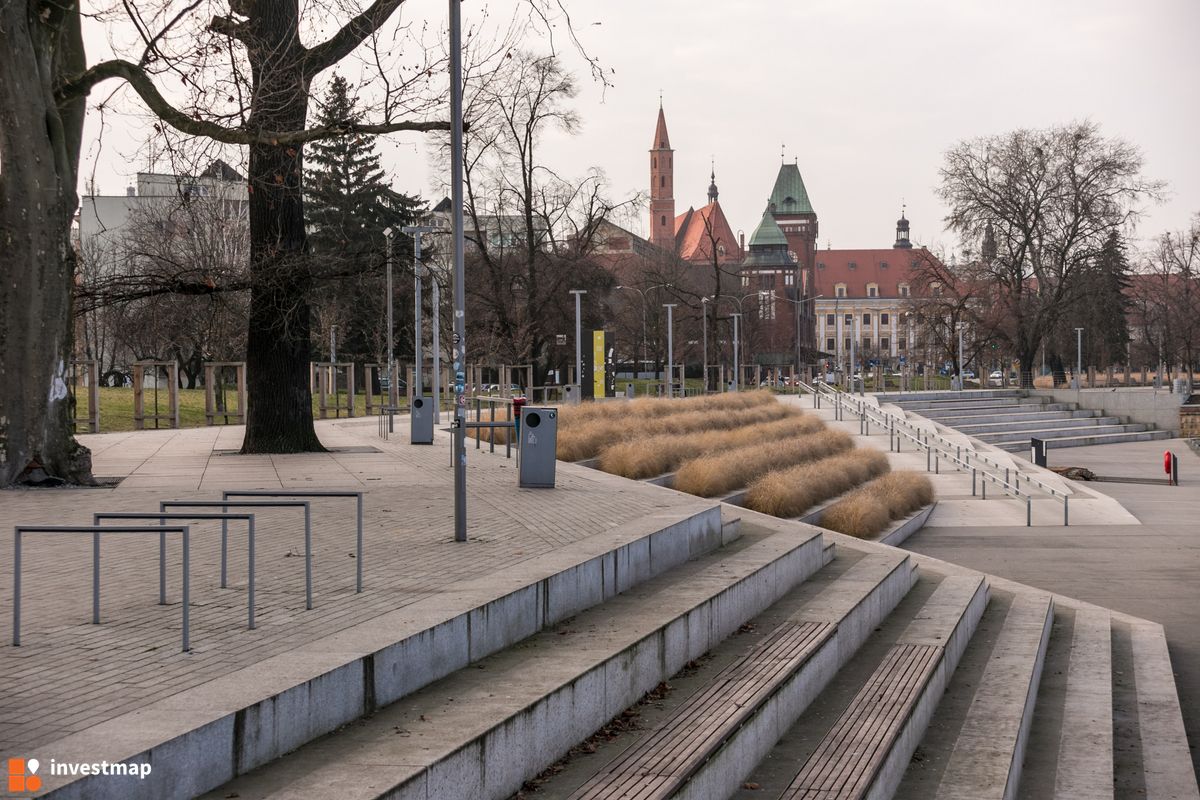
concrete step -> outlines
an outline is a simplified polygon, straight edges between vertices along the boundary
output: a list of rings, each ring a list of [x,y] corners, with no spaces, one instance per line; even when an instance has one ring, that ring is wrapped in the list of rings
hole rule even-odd
[[[939,400],[891,401],[892,404],[909,411],[920,413],[927,410],[932,411],[986,407],[1017,407],[1025,403],[1029,398],[1013,397],[1009,398],[992,398],[973,400]],[[1034,402],[1039,404],[1045,401],[1038,397]]]
[[[929,419],[939,421],[949,425],[968,417],[974,418],[993,417],[1029,418],[1030,416],[1049,412],[1070,412],[1075,410],[1074,404],[1062,403],[1046,403],[1038,405],[1023,405],[991,407],[987,406],[980,406],[969,408],[920,411],[913,412]]]
[[[1041,420],[1001,422],[973,425],[954,425],[954,431],[978,438],[982,435],[993,433],[1002,433],[1034,430],[1051,427],[1059,429],[1072,428],[1084,428],[1102,425],[1109,425],[1120,424],[1120,418],[1115,416],[1105,417],[1071,417],[1066,415],[1070,412],[1058,412],[1065,416],[1053,420],[1053,424],[1048,424],[1046,420]]]
[[[1145,430],[1138,432],[1127,432],[1087,435],[1047,439],[1047,448],[1062,448],[1075,447],[1168,439],[1172,436],[1170,432],[1159,430]],[[1025,438],[1019,440],[996,442],[991,443],[998,448],[1010,452],[1028,454],[1030,446],[1029,439]]]
[[[1099,412],[1091,410],[1082,411],[1066,409],[1059,410],[992,414],[973,414],[960,417],[940,418],[935,421],[944,426],[957,429],[961,426],[1028,422],[1035,421],[1045,421],[1065,419],[1088,419],[1100,416]]]
[[[776,535],[779,531],[743,523],[739,549],[706,555],[517,644],[377,712],[373,716],[216,789],[210,797],[273,798],[416,798],[505,798],[646,693],[721,642],[825,565],[821,536]],[[879,591],[902,596],[913,579],[907,555],[874,557],[868,566],[888,565],[886,578],[875,578],[870,596],[853,605],[863,616],[837,635],[839,649],[860,626],[871,626],[871,609],[887,605]],[[837,668],[822,661],[822,671]]]
[[[920,758],[913,760],[895,797],[899,800],[1004,800],[1016,796],[1053,617],[1053,604],[1050,596],[1033,593],[1014,595],[1004,593],[993,597],[920,746]]]
[[[1055,423],[1050,423],[1039,428],[1029,429],[1021,431],[1003,431],[972,435],[978,440],[989,443],[1012,441],[1020,437],[1033,437],[1050,440],[1084,436],[1094,436],[1110,434],[1137,433],[1146,431],[1148,426],[1141,424],[1095,424],[1088,426],[1060,426]]]
[[[885,402],[894,403],[908,401],[941,400],[960,400],[1022,397],[1025,393],[1019,389],[997,389],[967,390],[961,392],[945,390],[917,391],[900,393],[896,392],[879,393],[875,395],[881,403]]]
[[[698,504],[685,511],[657,514],[523,562],[497,577],[462,582],[445,591],[149,705],[39,748],[38,756],[63,762],[152,762],[153,773],[137,783],[140,798],[191,798],[373,712],[427,685],[704,554],[737,537],[737,525],[723,519],[720,507]],[[129,784],[97,775],[83,777],[46,775],[45,788],[51,797],[127,800]],[[793,536],[791,548],[798,552],[781,563],[800,573],[825,561],[819,535]]]

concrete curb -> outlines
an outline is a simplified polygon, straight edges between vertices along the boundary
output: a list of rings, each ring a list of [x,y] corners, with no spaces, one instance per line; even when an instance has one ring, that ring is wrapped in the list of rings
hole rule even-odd
[[[936,500],[898,523],[888,531],[875,539],[877,542],[891,546],[898,547],[913,534],[922,529],[937,505]]]

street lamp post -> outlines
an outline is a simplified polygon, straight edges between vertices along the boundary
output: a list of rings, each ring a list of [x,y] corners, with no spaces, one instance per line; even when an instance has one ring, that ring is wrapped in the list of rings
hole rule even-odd
[[[958,359],[959,367],[958,372],[959,392],[965,388],[964,376],[965,368],[963,361],[964,356],[963,349],[963,323],[957,323],[958,343]]]
[[[386,242],[386,323],[387,359],[388,403],[389,407],[394,409],[397,405],[396,384],[394,370],[394,341],[393,296],[392,247],[394,230],[390,227],[383,230]]]
[[[412,237],[414,245],[414,260],[413,264],[414,280],[414,385],[412,389],[414,397],[422,397],[424,392],[423,371],[424,354],[423,349],[422,284],[421,265],[422,234],[432,232],[435,228],[424,226],[404,226],[400,231]]]
[[[630,290],[638,292],[641,297],[643,314],[642,339],[643,365],[648,361],[647,344],[647,315],[646,292],[659,288],[672,287],[671,283],[664,283],[650,286],[643,290],[637,287],[626,285],[616,285],[614,289],[621,289]],[[638,371],[635,365],[634,377],[637,377]]]
[[[1076,327],[1075,329],[1077,336],[1077,366],[1074,381],[1076,390],[1081,389],[1082,359],[1082,353],[1081,344],[1083,327]]]
[[[798,300],[793,300],[785,296],[781,297],[776,295],[772,292],[772,301],[776,299],[780,299],[793,304],[797,306],[797,334],[796,345],[797,347],[796,376],[798,380],[801,363],[801,353],[802,349],[800,321],[802,317],[803,309],[804,304],[823,298],[825,295],[818,295]]]
[[[431,285],[432,297],[431,301],[433,318],[432,333],[432,365],[433,373],[432,378],[434,402],[434,424],[440,424],[441,386],[440,375],[440,279],[438,275],[431,272]]]
[[[581,333],[581,295],[586,294],[586,290],[573,289],[568,292],[573,294],[575,299],[575,376],[576,384],[579,388],[579,395],[578,400],[582,400],[582,356]]]
[[[673,398],[673,372],[674,368],[673,353],[673,309],[677,304],[672,303],[663,305],[667,310],[668,344],[667,385],[667,395],[668,399]]]
[[[740,391],[740,361],[739,322],[742,312],[735,312],[731,314],[734,322],[733,351],[734,369],[734,391]]]
[[[453,426],[455,513],[455,541],[467,542],[466,515],[466,429],[467,401],[465,393],[465,294],[464,271],[463,178],[463,99],[461,23],[461,0],[449,0],[450,64],[451,192],[454,264],[453,269],[454,307],[452,360],[455,384],[455,401]]]
[[[710,298],[706,296],[701,298],[702,308],[702,350],[703,366],[702,370],[703,380],[703,393],[707,394],[709,388],[707,367],[708,369],[707,332],[707,305]]]

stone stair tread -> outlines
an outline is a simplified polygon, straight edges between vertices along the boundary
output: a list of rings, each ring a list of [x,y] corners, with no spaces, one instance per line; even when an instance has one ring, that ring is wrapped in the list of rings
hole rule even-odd
[[[815,572],[824,562],[820,535],[803,538],[746,534],[730,547],[682,565],[569,620],[457,672],[345,728],[214,790],[207,797],[220,798],[235,792],[242,798],[374,798],[402,787],[430,797],[482,796],[481,778],[486,772],[489,785],[511,786],[514,792],[529,775],[522,759],[504,759],[493,749],[474,753],[475,762],[463,763],[471,743],[494,734],[536,751],[536,757],[554,758],[553,747],[566,748],[611,718],[606,702],[622,710],[653,686],[634,686],[621,657],[684,664],[734,631],[741,622],[720,600],[740,591],[746,580],[759,575],[780,594],[792,586],[776,586],[779,560],[798,557],[802,547]],[[668,653],[655,648],[637,649],[669,626],[681,626],[689,651]],[[567,728],[570,720],[595,721],[583,734]],[[699,615],[707,625],[689,616],[712,599],[713,605]],[[758,596],[753,600],[760,605],[773,598]],[[557,717],[545,703],[557,704]],[[323,786],[332,787],[326,795],[317,791]]]
[[[1031,724],[1045,650],[1053,617],[1053,603],[1049,595],[1023,594],[1014,598],[957,737],[936,792],[936,800],[985,800],[992,797],[1006,800],[1016,791],[1023,759],[1025,741]]]
[[[1054,800],[1095,800],[1113,796],[1113,705],[1111,615],[1107,610],[1089,608],[1076,611],[1062,716],[1062,726],[1057,759]]]
[[[1193,768],[1165,635],[1161,626],[1156,623],[1138,621],[1130,624],[1138,720],[1141,742],[1142,766],[1147,800],[1195,800],[1200,797],[1196,774]]]
[[[1048,446],[1052,448],[1065,448],[1069,447],[1119,443],[1133,441],[1147,441],[1171,438],[1171,432],[1160,430],[1145,430],[1133,432],[1100,434],[1072,437],[1063,437],[1047,439]],[[995,447],[1012,452],[1027,452],[1030,446],[1028,439],[999,442],[989,442]]]

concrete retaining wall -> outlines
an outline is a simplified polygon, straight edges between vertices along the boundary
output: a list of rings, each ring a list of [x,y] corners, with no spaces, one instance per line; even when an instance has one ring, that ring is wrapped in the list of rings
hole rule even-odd
[[[1078,391],[1070,389],[1034,390],[1037,395],[1050,398],[1056,403],[1076,403],[1083,409],[1099,410],[1109,414],[1127,417],[1131,422],[1149,424],[1178,436],[1180,428],[1180,408],[1185,396],[1161,390],[1139,388],[1115,389],[1083,389]]]

